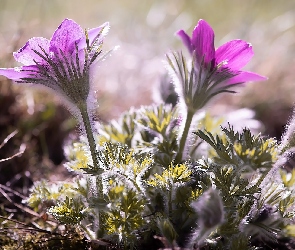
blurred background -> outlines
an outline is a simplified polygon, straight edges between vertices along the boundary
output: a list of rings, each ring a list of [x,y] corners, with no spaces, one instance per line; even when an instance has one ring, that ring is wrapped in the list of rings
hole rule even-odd
[[[214,114],[226,114],[230,111],[246,107],[256,111],[256,118],[264,124],[263,134],[279,139],[288,118],[292,113],[292,109],[295,99],[295,1],[291,0],[278,1],[274,0],[162,0],[84,0],[0,0],[0,67],[12,67],[17,66],[11,53],[24,45],[28,39],[34,36],[41,36],[50,39],[54,31],[65,17],[73,19],[84,28],[93,28],[109,20],[111,27],[103,48],[108,51],[118,45],[119,49],[113,52],[111,56],[99,66],[95,79],[99,106],[98,111],[98,119],[105,122],[116,117],[131,106],[147,105],[154,101],[153,95],[165,77],[165,54],[172,50],[185,50],[180,41],[174,34],[180,29],[185,29],[189,35],[199,19],[205,19],[215,31],[215,47],[233,39],[244,39],[253,45],[255,55],[245,69],[256,72],[269,78],[266,82],[250,83],[238,89],[239,94],[223,96],[210,105],[209,111]],[[59,164],[64,160],[62,146],[70,131],[75,130],[75,122],[52,94],[39,90],[14,85],[2,76],[0,82],[0,143],[11,132],[18,129],[19,133],[0,149],[0,160],[17,152],[23,142],[27,148],[22,156],[0,163],[0,183],[24,185],[24,181],[31,181],[39,177],[30,177],[35,170],[52,179],[52,167]]]

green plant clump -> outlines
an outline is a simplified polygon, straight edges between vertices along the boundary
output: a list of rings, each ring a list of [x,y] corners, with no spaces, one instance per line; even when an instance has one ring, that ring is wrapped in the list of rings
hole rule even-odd
[[[195,156],[177,164],[173,158],[174,154],[167,152],[177,152],[177,146],[174,142],[177,138],[178,125],[175,125],[176,110],[163,104],[157,107],[145,107],[127,112],[117,121],[100,127],[101,134],[95,136],[98,148],[97,155],[99,162],[98,168],[91,165],[87,146],[84,139],[67,146],[68,158],[67,168],[78,174],[73,182],[50,186],[45,182],[35,183],[28,201],[29,205],[36,209],[43,203],[51,201],[56,204],[47,210],[61,223],[80,226],[90,239],[102,239],[108,242],[108,247],[131,249],[141,249],[141,246],[148,246],[153,250],[159,240],[168,248],[176,247],[222,249],[254,249],[257,242],[273,243],[294,234],[293,213],[295,198],[293,192],[294,172],[288,173],[282,168],[275,174],[271,170],[275,168],[279,154],[278,145],[275,140],[265,138],[259,135],[254,136],[247,128],[240,132],[235,132],[231,126],[214,129],[220,133],[213,134],[205,130],[199,130],[198,127],[212,127],[218,118],[201,118],[194,129],[195,143],[189,149],[193,150]],[[114,123],[121,130],[112,128]],[[166,119],[161,115],[165,109]],[[203,157],[205,148],[207,157]]]

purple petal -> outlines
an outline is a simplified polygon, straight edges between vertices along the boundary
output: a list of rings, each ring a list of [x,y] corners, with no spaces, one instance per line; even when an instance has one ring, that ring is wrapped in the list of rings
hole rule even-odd
[[[105,23],[98,27],[88,30],[88,34],[89,44],[91,45],[95,42],[100,43],[107,34],[109,30],[109,24],[110,23],[106,22]],[[79,43],[78,44],[78,49],[80,50],[85,48],[86,46],[86,39],[81,39]],[[102,30],[103,28],[103,32]]]
[[[250,60],[254,54],[252,49],[252,45],[242,40],[233,40],[226,43],[219,47],[216,51],[216,62],[217,64],[222,62],[225,61],[227,62],[226,67],[228,67],[234,70],[239,70],[247,64]]]
[[[246,71],[242,71],[240,74],[234,77],[229,79],[227,82],[227,84],[233,84],[246,82],[250,82],[263,81],[268,79],[268,78],[255,73]]]
[[[60,25],[54,33],[50,42],[50,51],[51,51],[58,54],[60,50],[67,54],[72,54],[72,53],[75,49],[75,42],[79,43],[78,42],[82,39],[85,39],[85,35],[83,30],[77,23],[72,20],[68,19],[65,19]]]
[[[41,49],[41,48],[45,50],[45,52],[49,53],[49,40],[42,37],[34,37],[30,39],[29,39],[27,43],[20,49],[16,52],[13,53],[15,60],[25,65],[32,65],[36,63],[34,61],[40,62],[38,63],[43,63],[44,61],[40,56],[36,54],[33,50],[35,50],[41,53],[42,54],[44,54]]]
[[[30,77],[32,76],[37,69],[37,67],[33,65],[31,66],[27,66],[12,68],[0,68],[0,75],[4,76],[12,80],[21,80],[21,78]]]
[[[183,43],[187,48],[191,54],[193,53],[193,49],[191,41],[191,39],[184,30],[181,30],[176,33],[181,39]]]
[[[88,32],[89,43],[92,44],[93,44],[98,37],[101,38],[105,37],[107,34],[109,30],[109,23],[107,22],[105,23],[100,26],[96,28],[90,29]],[[103,28],[103,30],[101,34],[100,33]]]
[[[85,65],[85,51],[86,50],[82,49],[78,51],[79,63],[81,73],[82,73]]]
[[[196,51],[196,55],[198,59],[202,59],[204,55],[204,62],[207,63],[211,62],[215,57],[214,38],[214,32],[213,30],[208,23],[203,20],[199,20],[199,21],[193,32],[192,39],[192,45],[194,50]]]

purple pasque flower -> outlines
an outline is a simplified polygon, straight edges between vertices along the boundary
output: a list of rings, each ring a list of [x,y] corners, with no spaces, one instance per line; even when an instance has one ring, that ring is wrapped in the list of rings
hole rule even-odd
[[[182,84],[183,94],[187,104],[189,104],[195,110],[203,107],[211,97],[223,92],[235,92],[228,89],[238,84],[250,81],[259,81],[266,80],[266,77],[257,74],[252,72],[241,70],[250,60],[254,54],[250,44],[242,40],[233,40],[224,44],[215,50],[214,43],[214,31],[205,20],[199,20],[199,21],[193,32],[192,37],[190,37],[182,30],[178,31],[177,33],[192,56],[192,63],[191,68],[188,67],[182,54],[174,54],[177,63],[172,66],[174,72],[180,80]],[[174,63],[168,58],[170,64]]]
[[[0,68],[0,74],[18,83],[25,83],[42,85],[52,89],[68,101],[70,105],[71,110],[75,109],[87,101],[90,89],[90,70],[92,66],[96,62],[101,58],[101,48],[104,36],[106,35],[110,25],[106,23],[98,27],[85,31],[75,22],[69,19],[65,19],[56,30],[50,40],[42,37],[33,37],[18,51],[13,53],[14,57],[18,62],[23,64],[23,66],[14,68]]]

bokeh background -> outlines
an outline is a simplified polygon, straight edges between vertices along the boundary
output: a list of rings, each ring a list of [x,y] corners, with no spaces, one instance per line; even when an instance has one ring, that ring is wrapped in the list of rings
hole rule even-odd
[[[253,45],[255,56],[246,68],[269,78],[267,82],[251,83],[238,90],[239,94],[223,96],[210,105],[209,110],[214,114],[226,114],[230,111],[245,107],[253,109],[256,113],[256,118],[264,124],[263,134],[279,139],[288,118],[291,114],[295,98],[295,1],[291,0],[234,0],[106,0],[0,0],[0,67],[13,67],[17,65],[12,56],[12,52],[21,48],[30,37],[37,36],[50,37],[64,18],[72,18],[84,28],[95,27],[109,20],[111,27],[103,48],[108,51],[116,46],[120,46],[97,70],[95,81],[99,106],[98,115],[99,119],[104,122],[117,117],[131,106],[147,105],[154,101],[154,93],[165,76],[165,54],[172,50],[184,49],[180,41],[175,35],[176,30],[183,29],[190,34],[199,19],[205,19],[215,30],[215,47],[233,39],[244,39]],[[14,85],[2,76],[0,82],[0,142],[15,129],[19,130],[18,134],[0,149],[0,160],[17,152],[21,144],[25,144],[27,148],[22,156],[0,163],[0,183],[12,184],[37,179],[30,176],[36,170],[49,178],[53,178],[52,168],[64,161],[62,145],[71,131],[75,130],[75,122],[52,94],[40,90]],[[59,168],[55,168],[58,174]]]

